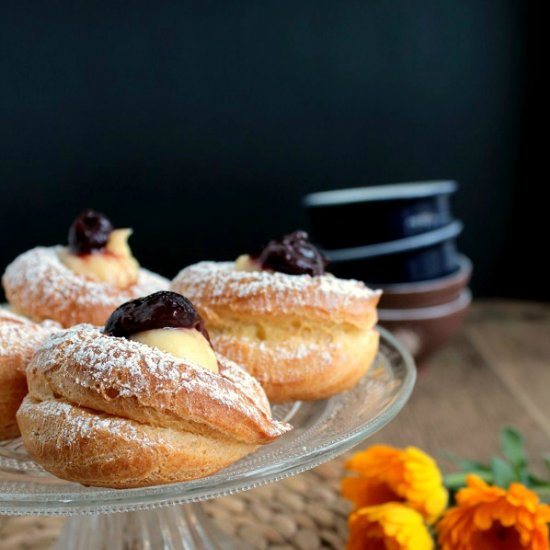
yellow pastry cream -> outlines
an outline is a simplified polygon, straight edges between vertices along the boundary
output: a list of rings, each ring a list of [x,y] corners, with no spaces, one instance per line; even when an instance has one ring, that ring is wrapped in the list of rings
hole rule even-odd
[[[235,261],[235,270],[240,271],[258,271],[261,269],[259,264],[253,260],[248,254],[243,254],[238,257]]]
[[[210,344],[202,333],[193,328],[161,328],[140,332],[129,336],[130,340],[136,341],[161,350],[162,351],[168,353],[214,372],[219,372],[218,363],[214,352]]]
[[[172,355],[196,366],[218,373],[219,369],[217,358],[212,348],[203,320],[191,302],[185,297],[177,293],[168,291],[160,291],[150,295],[138,298],[125,303],[112,312],[105,325],[104,333],[109,336],[126,338]]]
[[[137,282],[139,269],[139,264],[132,254],[127,241],[132,232],[129,228],[112,230],[104,249],[85,254],[72,254],[68,248],[63,248],[60,253],[60,259],[72,271],[94,281],[105,282],[121,289],[127,288]]]

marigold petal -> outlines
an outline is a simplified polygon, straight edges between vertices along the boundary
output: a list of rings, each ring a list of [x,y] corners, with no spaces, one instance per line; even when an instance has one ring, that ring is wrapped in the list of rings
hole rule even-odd
[[[541,504],[543,505],[539,505],[538,509],[537,516],[542,522],[546,523],[550,522],[550,506],[545,504]]]
[[[501,524],[505,527],[509,527],[517,523],[517,516],[518,508],[513,507],[509,506],[504,508],[502,513],[499,519]]]
[[[498,531],[498,536],[512,537],[509,543],[516,545],[518,540],[525,550],[549,550],[548,527],[550,516],[547,505],[539,504],[538,496],[521,484],[512,484],[508,490],[488,485],[476,476],[468,476],[467,486],[456,494],[457,506],[447,511],[436,527],[441,550],[476,550],[480,539],[480,533],[487,533],[490,538],[494,535],[488,531],[498,525],[506,531]],[[483,548],[487,547],[487,539],[483,539]]]
[[[346,469],[360,473],[364,472],[368,475],[369,474],[368,469],[374,463],[383,463],[396,456],[400,452],[392,447],[383,445],[374,445],[368,449],[354,454],[346,463]]]
[[[348,550],[364,550],[375,546],[379,547],[382,542],[388,550],[433,550],[433,541],[421,515],[417,512],[401,504],[395,503],[389,503],[381,505],[362,508],[351,514],[349,520],[350,534],[347,546]]]
[[[482,491],[483,491],[490,488],[487,483],[478,476],[474,474],[469,474],[466,479],[467,485],[469,488],[476,489]]]
[[[475,510],[474,519],[474,523],[476,528],[480,530],[488,530],[491,526],[493,522],[493,516],[492,509],[488,506],[480,506]]]
[[[446,508],[448,497],[440,470],[434,460],[421,450],[414,447],[409,447],[403,450],[383,445],[376,445],[364,451],[357,453],[347,461],[347,468],[359,474],[356,478],[346,478],[342,485],[342,495],[354,502],[357,507],[392,501],[404,502],[419,512],[431,523],[435,522]],[[365,479],[371,483],[356,481],[357,487],[350,487],[354,483],[351,479]],[[364,491],[369,491],[372,496],[364,496]]]
[[[347,477],[342,479],[341,489],[341,493],[343,497],[353,502],[356,508],[381,504],[394,501],[400,500],[400,498],[386,483],[362,477]]]

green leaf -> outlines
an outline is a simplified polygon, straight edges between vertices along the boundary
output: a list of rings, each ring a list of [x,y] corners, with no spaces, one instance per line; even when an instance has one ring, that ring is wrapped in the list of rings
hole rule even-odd
[[[472,460],[464,459],[458,456],[453,453],[445,451],[444,455],[446,459],[454,463],[461,471],[474,473],[473,471],[491,472],[490,466],[477,461]]]
[[[519,474],[521,469],[526,467],[527,460],[524,447],[524,442],[523,437],[518,430],[512,427],[505,427],[500,434],[500,441],[502,452]]]
[[[546,480],[544,480],[530,473],[527,477],[527,482],[525,483],[527,487],[532,488],[541,488],[550,489],[550,482]]]
[[[518,481],[524,485],[528,486],[529,482],[530,474],[528,470],[526,465],[523,466],[516,469],[516,476]]]
[[[497,457],[493,457],[491,464],[493,474],[494,478],[494,484],[501,487],[507,489],[512,482],[517,481],[517,477],[516,473],[512,467],[508,463]]]
[[[456,472],[448,474],[444,476],[444,484],[449,491],[454,491],[466,486],[466,480],[468,475],[472,474],[476,475],[491,485],[493,482],[493,472],[483,469],[485,470],[474,470],[466,472]]]
[[[550,455],[546,455],[545,457],[544,455],[544,459],[547,470],[550,472]]]
[[[485,472],[491,472],[491,466],[472,460],[462,459],[456,464],[460,469],[466,472],[472,473]]]

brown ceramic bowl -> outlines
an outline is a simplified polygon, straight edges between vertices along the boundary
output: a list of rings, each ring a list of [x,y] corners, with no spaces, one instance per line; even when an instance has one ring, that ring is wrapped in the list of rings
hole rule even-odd
[[[451,274],[438,278],[418,282],[383,285],[372,285],[383,290],[383,294],[381,298],[379,307],[383,309],[403,309],[422,308],[442,305],[457,299],[470,280],[472,269],[472,262],[464,255],[457,255],[458,269]]]
[[[381,325],[389,330],[400,340],[416,359],[420,363],[442,346],[456,333],[465,315],[471,300],[471,294],[468,288],[464,288],[457,299],[445,304],[429,307],[410,309],[378,309],[379,321]]]

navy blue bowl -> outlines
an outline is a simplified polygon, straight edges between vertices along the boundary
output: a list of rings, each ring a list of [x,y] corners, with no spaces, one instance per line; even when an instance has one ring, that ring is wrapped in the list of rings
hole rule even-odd
[[[450,197],[457,189],[457,183],[453,181],[428,181],[420,182],[347,189],[315,193],[305,196],[303,202],[310,216],[312,238],[324,248],[337,249],[392,241],[401,239],[443,227],[452,221]]]
[[[461,222],[455,221],[442,228],[436,230],[400,240],[358,247],[334,250],[322,249],[331,262],[327,270],[340,278],[352,278],[362,280],[372,286],[388,284],[417,282],[445,276],[457,270],[459,266],[459,258],[455,242],[463,227]]]

